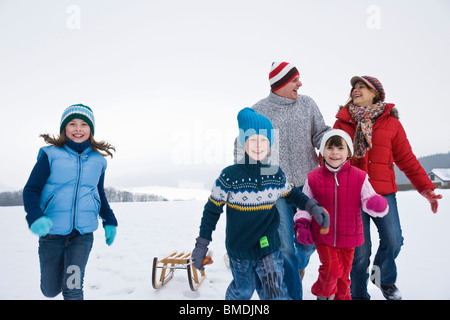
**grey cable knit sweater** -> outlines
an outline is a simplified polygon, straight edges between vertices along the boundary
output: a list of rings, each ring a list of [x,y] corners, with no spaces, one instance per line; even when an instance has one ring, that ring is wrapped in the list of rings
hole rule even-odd
[[[257,102],[253,107],[255,111],[265,116],[270,119],[275,130],[275,140],[271,152],[271,160],[272,164],[279,163],[288,180],[298,186],[303,186],[309,172],[318,167],[317,155],[315,148],[319,149],[320,144],[323,134],[331,128],[325,124],[323,117],[317,105],[311,97],[304,95],[298,95],[297,101],[281,97],[271,92],[268,97]],[[235,141],[234,157],[235,163],[241,159],[244,155],[244,150],[241,145]]]

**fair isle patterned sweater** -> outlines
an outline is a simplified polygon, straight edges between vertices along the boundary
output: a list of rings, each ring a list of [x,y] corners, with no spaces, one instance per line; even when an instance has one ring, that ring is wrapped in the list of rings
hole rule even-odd
[[[224,169],[215,183],[210,196],[204,208],[200,229],[200,237],[210,240],[217,223],[223,210],[223,206],[227,203],[226,214],[226,248],[230,257],[234,259],[247,259],[256,260],[279,249],[280,245],[278,230],[280,219],[275,206],[276,200],[280,197],[284,197],[288,203],[292,204],[303,210],[309,198],[287,181],[283,171],[279,168],[272,174],[260,174],[263,169],[269,167],[261,162],[251,163],[246,155],[245,160]]]

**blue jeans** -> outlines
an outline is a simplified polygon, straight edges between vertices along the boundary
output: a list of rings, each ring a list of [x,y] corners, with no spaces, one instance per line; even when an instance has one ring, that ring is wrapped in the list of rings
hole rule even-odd
[[[308,245],[301,244],[296,241],[295,242],[296,251],[296,255],[298,262],[298,269],[301,270],[307,269],[306,268],[309,263],[311,255],[313,254],[315,250],[315,246],[314,244]]]
[[[296,250],[294,243],[296,242],[294,234],[293,208],[291,205],[287,204],[284,198],[279,198],[276,203],[276,207],[279,213],[280,217],[279,235],[281,243],[280,251],[281,251],[284,257],[284,281],[286,284],[290,298],[294,300],[302,300],[302,285],[299,273],[299,262],[296,255]]]
[[[81,235],[78,231],[75,230],[67,236],[55,235],[48,235],[39,239],[39,254],[41,274],[41,291],[47,297],[56,297],[61,291],[65,300],[83,300],[83,282],[85,269],[92,246],[93,242],[93,233]]]
[[[364,228],[364,244],[356,248],[351,273],[351,289],[352,299],[371,299],[367,291],[367,286],[369,278],[369,270],[371,250],[370,220],[373,220],[377,228],[379,235],[380,243],[374,260],[371,279],[377,283],[383,285],[391,285],[395,284],[397,276],[397,270],[395,260],[398,255],[403,244],[403,240],[398,211],[395,192],[384,196],[388,202],[389,208],[387,215],[381,218],[372,218],[362,210],[362,217]]]
[[[261,300],[284,300],[288,299],[286,286],[283,280],[283,257],[281,251],[276,251],[258,260],[236,259],[230,258],[230,268],[233,275],[233,279],[228,288],[226,294],[226,300],[250,300],[255,290]]]

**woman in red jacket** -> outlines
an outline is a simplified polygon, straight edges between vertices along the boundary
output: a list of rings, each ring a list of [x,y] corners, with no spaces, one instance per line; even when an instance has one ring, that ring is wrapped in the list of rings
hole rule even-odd
[[[385,197],[389,205],[389,212],[384,218],[372,218],[377,228],[380,240],[380,244],[374,260],[371,279],[382,291],[386,299],[401,299],[401,295],[395,284],[397,276],[395,260],[400,251],[403,241],[396,200],[397,186],[395,182],[394,163],[403,171],[417,191],[429,201],[433,212],[437,213],[438,201],[443,196],[434,194],[435,187],[413,153],[404,129],[399,120],[397,111],[394,104],[384,103],[385,95],[383,87],[377,78],[367,76],[356,76],[351,79],[351,90],[349,100],[337,113],[334,128],[346,131],[353,139],[355,155],[352,159],[352,164],[368,173],[370,182],[377,193]],[[362,210],[365,240],[363,245],[356,248],[351,274],[351,291],[353,299],[370,299],[367,289],[368,273],[371,251],[370,226],[370,216]]]

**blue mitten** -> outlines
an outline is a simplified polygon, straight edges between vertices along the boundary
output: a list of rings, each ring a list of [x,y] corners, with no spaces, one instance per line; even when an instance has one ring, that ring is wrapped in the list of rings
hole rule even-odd
[[[42,216],[36,220],[31,224],[30,229],[33,233],[37,234],[39,237],[43,237],[47,235],[51,228],[52,224],[52,223],[51,219],[46,216]]]
[[[116,232],[116,226],[110,225],[104,225],[105,233],[106,244],[109,246],[112,244],[115,238]]]

